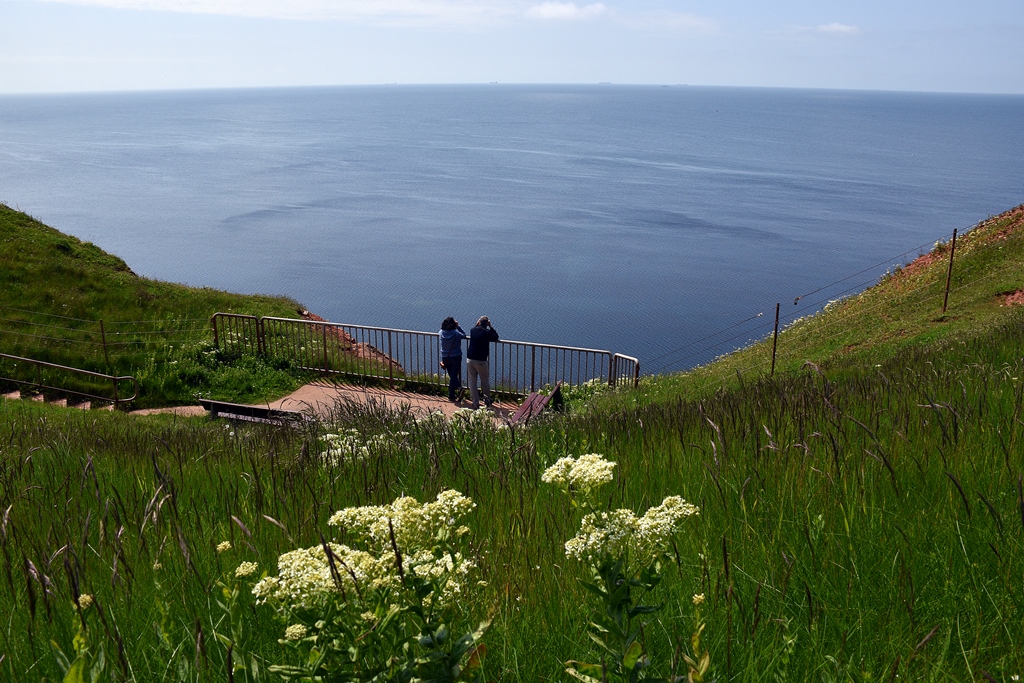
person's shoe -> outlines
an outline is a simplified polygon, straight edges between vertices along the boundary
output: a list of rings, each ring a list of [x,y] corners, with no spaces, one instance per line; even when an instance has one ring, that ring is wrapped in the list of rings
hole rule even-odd
[[[467,391],[465,387],[459,389],[456,401],[460,403],[465,400],[466,395]]]
[[[489,397],[488,397],[484,399],[485,406],[489,407],[492,406],[493,402],[494,402],[493,398]]]

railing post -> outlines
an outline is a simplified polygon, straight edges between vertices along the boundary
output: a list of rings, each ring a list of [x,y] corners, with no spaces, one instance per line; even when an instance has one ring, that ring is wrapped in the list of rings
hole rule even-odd
[[[217,313],[210,317],[213,334],[213,341],[215,349],[219,349],[219,340],[217,326]]]
[[[323,369],[326,373],[329,369],[328,351],[327,340],[327,326],[322,324],[323,356],[324,362]]]
[[[257,353],[261,355],[266,355],[266,346],[264,334],[264,322],[262,316],[256,319]]]
[[[392,344],[393,332],[389,330],[388,333],[388,349],[387,358],[389,373],[389,384],[391,389],[394,390],[394,361],[392,353]]]
[[[615,361],[614,354],[608,351],[609,355],[608,374],[609,378],[608,382],[609,386],[614,386],[614,369]]]
[[[531,345],[531,376],[530,391],[532,392],[536,391],[535,368],[536,370],[536,347]]]

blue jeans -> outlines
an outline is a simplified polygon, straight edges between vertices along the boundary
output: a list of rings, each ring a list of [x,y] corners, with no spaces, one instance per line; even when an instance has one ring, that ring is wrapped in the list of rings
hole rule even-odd
[[[457,392],[462,388],[462,355],[442,358],[445,368],[445,370],[449,377],[449,383],[448,394],[449,400],[455,400]]]

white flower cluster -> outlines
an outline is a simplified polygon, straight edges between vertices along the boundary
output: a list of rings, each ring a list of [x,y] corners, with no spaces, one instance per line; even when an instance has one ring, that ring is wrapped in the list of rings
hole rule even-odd
[[[571,495],[578,493],[586,497],[601,486],[613,480],[615,463],[606,460],[599,454],[587,454],[575,459],[568,457],[564,457],[560,459],[543,473],[541,478],[543,482],[555,485],[565,492]]]
[[[642,563],[647,563],[668,550],[671,539],[681,530],[683,521],[690,516],[699,514],[700,509],[677,496],[669,496],[658,506],[649,509],[643,516],[638,518],[631,510],[623,509],[590,513],[583,518],[579,534],[565,544],[566,555],[593,565],[599,564],[604,559],[624,556],[629,554]]]
[[[301,640],[306,637],[308,630],[306,626],[302,624],[292,624],[286,627],[284,636],[285,640],[294,641]]]
[[[418,576],[437,580],[446,579],[442,594],[431,598],[447,605],[461,593],[464,579],[474,566],[473,562],[456,553],[438,550],[439,542],[469,532],[467,527],[458,525],[459,520],[476,506],[472,501],[456,491],[447,490],[439,494],[435,502],[421,504],[411,497],[400,497],[389,505],[349,508],[335,513],[328,522],[333,526],[340,526],[365,545],[368,550],[358,550],[342,544],[329,543],[334,569],[322,545],[288,552],[278,558],[278,576],[264,578],[252,589],[259,602],[271,601],[292,607],[315,608],[341,590],[351,598],[367,589],[386,592],[400,590],[402,584],[392,543],[391,528],[402,559],[403,571]]]
[[[336,465],[345,461],[360,461],[368,459],[373,452],[378,452],[408,436],[408,432],[401,431],[394,434],[385,433],[373,435],[364,440],[358,430],[350,428],[343,433],[338,434],[328,433],[323,438],[326,446],[325,457],[327,464]]]
[[[437,411],[432,411],[421,417],[416,417],[415,421],[417,425],[427,428],[439,428],[447,426],[447,419],[443,412]]]
[[[258,568],[257,564],[253,562],[244,561],[235,569],[235,578],[241,578],[248,577],[256,572]]]
[[[475,410],[468,408],[459,408],[452,415],[450,423],[453,429],[463,428],[469,430],[476,428],[494,428],[494,415],[483,406]]]
[[[301,608],[313,608],[320,604],[328,597],[339,590],[323,545],[289,551],[278,558],[278,576],[264,578],[255,585],[252,592],[261,603],[269,600]],[[361,584],[382,585],[381,579],[387,580],[381,572],[376,558],[365,552],[354,550],[344,545],[328,543],[342,590],[353,590],[353,574]]]
[[[328,521],[328,525],[341,527],[361,540],[365,540],[372,548],[391,548],[391,531],[393,527],[396,545],[404,552],[412,552],[419,549],[431,549],[456,530],[461,519],[476,507],[472,500],[453,490],[445,490],[439,494],[434,502],[421,504],[412,497],[402,496],[389,505],[348,508],[335,513]]]

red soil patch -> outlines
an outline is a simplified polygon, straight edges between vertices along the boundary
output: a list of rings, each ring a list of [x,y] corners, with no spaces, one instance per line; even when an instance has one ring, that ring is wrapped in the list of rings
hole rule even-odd
[[[1001,294],[1002,304],[1003,306],[1024,305],[1024,289],[1012,293],[1006,294]]]
[[[349,353],[356,358],[381,362],[385,365],[389,364],[397,371],[404,372],[400,364],[375,347],[366,343],[358,342],[342,328],[333,326],[327,326],[327,335],[333,335],[342,343],[342,347]],[[331,322],[308,311],[302,311],[300,314],[302,318],[315,322]]]
[[[1006,240],[1010,234],[1024,227],[1024,205],[1020,205],[1004,213],[981,222],[970,231],[960,235],[960,239],[980,238],[982,244]],[[940,250],[934,250],[918,257],[901,269],[896,276],[898,280],[915,275],[922,272],[935,263],[941,261],[949,261],[949,251],[947,247]],[[991,228],[994,224],[1004,222],[1008,220],[1008,224],[992,234],[985,234],[986,229]]]

